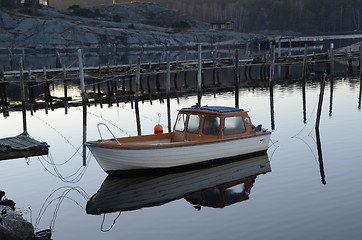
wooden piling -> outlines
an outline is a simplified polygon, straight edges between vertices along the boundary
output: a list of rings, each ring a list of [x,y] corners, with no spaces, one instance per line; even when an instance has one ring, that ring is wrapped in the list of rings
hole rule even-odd
[[[152,106],[152,93],[150,83],[151,74],[148,74],[147,79],[147,88],[149,95],[150,103]],[[149,66],[148,69],[150,73],[151,71],[151,66],[152,68],[151,63],[152,62],[149,62]]]
[[[306,43],[304,46],[304,54],[303,65],[302,74],[302,78],[304,81],[307,77],[307,58],[308,46]]]
[[[20,59],[20,85],[21,95],[22,107],[23,125],[23,132],[27,132],[26,114],[26,104],[25,87],[23,71],[23,65],[22,56]]]
[[[335,67],[334,60],[335,62],[334,57],[334,45],[335,44],[331,43],[330,48],[330,75],[334,75],[335,74],[335,70],[334,65]]]
[[[167,61],[167,65],[166,69],[167,73],[166,80],[166,87],[167,105],[167,111],[168,127],[168,131],[170,134],[171,130],[171,118],[170,101],[170,83],[171,79],[170,66],[170,61],[168,56]]]
[[[85,98],[86,91],[85,86],[84,73],[83,68],[82,53],[81,49],[78,49],[78,57],[79,73],[81,89],[81,93],[82,99],[86,99]]]
[[[234,74],[235,92],[235,108],[239,108],[239,54],[238,49],[236,49],[235,54],[235,67]]]
[[[35,99],[34,88],[34,83],[31,76],[31,70],[29,67],[28,72],[28,81],[27,85],[28,91],[28,102],[30,105],[30,110],[31,116],[33,116],[34,110],[34,105],[36,101]]]
[[[274,76],[275,60],[275,45],[272,45],[271,48],[271,60],[269,72],[269,80],[270,82],[273,81]]]
[[[46,73],[46,69],[47,68],[43,67],[43,71],[44,85],[43,83],[44,87],[44,93],[45,109],[45,113],[48,114],[48,109],[49,105],[48,100],[50,98],[49,95],[49,87]]]
[[[361,105],[362,91],[362,43],[359,48],[360,52],[360,57],[359,57],[361,65],[360,63],[360,84],[359,99],[358,109],[360,110],[361,109]]]
[[[10,48],[8,48],[9,54],[9,62],[11,72],[13,69],[14,71],[14,57],[12,52]]]
[[[198,46],[198,69],[197,82],[198,100],[198,106],[201,107],[202,89],[201,90],[202,76],[202,46],[200,43]]]
[[[139,92],[140,76],[140,68],[141,62],[140,58],[137,58],[136,73],[135,90],[135,108],[136,120],[138,136],[140,136],[142,135],[141,130],[140,118],[139,111],[138,100],[139,96]]]

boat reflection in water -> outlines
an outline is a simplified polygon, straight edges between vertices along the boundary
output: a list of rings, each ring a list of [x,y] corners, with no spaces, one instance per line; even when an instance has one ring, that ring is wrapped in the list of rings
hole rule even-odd
[[[271,171],[270,163],[267,154],[253,158],[245,159],[218,166],[189,171],[154,176],[138,177],[129,177],[117,178],[107,177],[98,191],[91,198],[88,202],[86,208],[87,213],[97,215],[107,213],[122,211],[130,211],[146,207],[159,206],[174,200],[184,198],[192,204],[198,205],[197,210],[200,206],[219,207],[224,207],[234,203],[243,201],[248,199],[257,175],[264,174]]]

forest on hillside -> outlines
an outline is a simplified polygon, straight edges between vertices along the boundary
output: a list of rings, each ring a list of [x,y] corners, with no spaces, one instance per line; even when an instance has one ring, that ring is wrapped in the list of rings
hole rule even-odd
[[[289,31],[308,33],[333,33],[359,31],[361,30],[362,12],[362,0],[262,0],[167,0],[147,0],[147,2],[153,2],[174,10],[176,10],[205,22],[211,22],[217,20],[230,20],[234,21],[236,31],[247,32],[258,32],[266,30]],[[117,0],[118,3],[123,1]]]

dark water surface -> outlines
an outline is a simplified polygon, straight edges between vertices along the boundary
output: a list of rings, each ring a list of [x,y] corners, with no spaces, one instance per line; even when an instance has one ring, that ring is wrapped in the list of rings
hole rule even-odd
[[[87,167],[82,167],[82,108],[71,108],[68,115],[64,115],[64,109],[53,110],[46,115],[44,111],[37,111],[32,117],[28,115],[28,133],[38,140],[46,141],[50,146],[50,156],[0,161],[0,189],[6,192],[6,196],[16,202],[17,209],[22,211],[25,218],[39,230],[52,227],[54,240],[65,239],[358,239],[362,234],[362,155],[360,150],[362,146],[362,112],[358,109],[359,79],[335,79],[332,94],[330,81],[326,86],[320,128],[321,149],[323,156],[323,170],[320,165],[314,128],[319,90],[319,84],[306,84],[306,125],[303,120],[302,87],[296,84],[274,86],[274,107],[275,129],[272,134],[268,155],[211,169],[196,170],[175,175],[117,179],[105,181],[107,176],[99,166],[93,157],[89,156]],[[96,125],[100,122],[106,122],[116,136],[137,135],[134,112],[129,103],[111,107],[88,107],[88,140],[99,139]],[[240,93],[240,107],[248,110],[254,125],[262,123],[264,127],[271,129],[269,89],[242,89]],[[167,129],[166,105],[154,100],[152,106],[147,102],[140,104],[142,134],[150,134],[158,120],[157,114],[161,113],[161,124]],[[0,117],[1,137],[17,135],[22,131],[21,112],[15,112],[5,119]],[[103,215],[91,215],[86,213],[87,201],[100,189],[105,199],[100,198],[98,207],[111,212],[110,208],[123,209],[122,213],[116,212]],[[203,96],[203,104],[234,106],[234,97],[230,92],[215,96]],[[193,105],[197,100],[196,96],[180,98],[180,104],[171,99],[172,123],[176,119],[177,109]],[[228,201],[225,208],[216,208],[215,204],[220,202],[216,195],[223,191]],[[194,201],[202,196],[208,196],[214,207],[197,205]],[[326,185],[322,183],[321,173],[325,174]],[[139,209],[142,201],[147,207]]]

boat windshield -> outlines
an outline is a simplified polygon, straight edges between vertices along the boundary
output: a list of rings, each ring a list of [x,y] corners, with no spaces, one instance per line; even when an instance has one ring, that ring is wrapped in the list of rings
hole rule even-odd
[[[187,132],[192,133],[198,133],[199,131],[201,119],[201,116],[199,115],[191,114],[189,117],[187,129]]]
[[[224,134],[227,135],[240,134],[245,132],[246,131],[244,122],[242,116],[233,116],[229,117],[225,117],[224,126]]]
[[[208,135],[219,135],[220,131],[220,117],[212,116],[206,116],[204,120],[202,133]]]
[[[179,113],[177,117],[174,129],[175,131],[179,131],[183,132],[185,128],[186,116],[187,115],[183,113]]]

